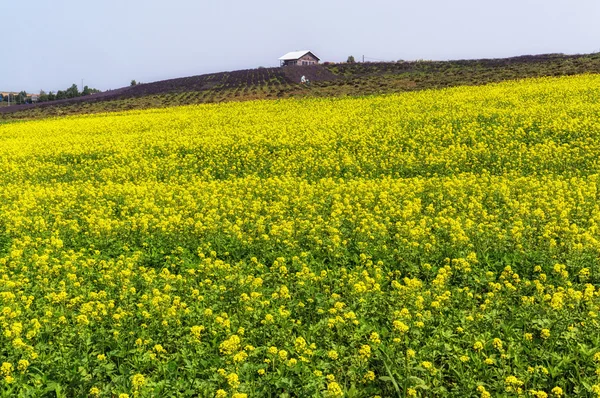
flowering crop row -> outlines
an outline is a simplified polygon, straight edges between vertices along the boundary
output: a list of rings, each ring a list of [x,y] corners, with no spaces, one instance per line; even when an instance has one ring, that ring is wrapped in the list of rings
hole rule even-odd
[[[462,397],[525,396],[529,397],[600,396],[600,288],[600,76],[586,75],[366,98],[265,101],[196,106],[15,123],[0,125],[0,393],[7,396],[40,396],[54,392],[59,396],[210,396],[234,398],[272,396],[451,396]]]

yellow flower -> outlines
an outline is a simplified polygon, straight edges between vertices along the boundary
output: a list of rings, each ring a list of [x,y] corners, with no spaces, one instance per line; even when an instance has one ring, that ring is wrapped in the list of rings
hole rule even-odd
[[[282,361],[286,359],[288,355],[288,352],[284,350],[279,350],[278,355],[279,357]]]
[[[502,351],[503,349],[503,343],[499,338],[495,338],[492,343],[495,348],[499,351]]]
[[[548,396],[548,394],[546,392],[539,390],[540,391],[532,390],[529,392],[536,398],[547,398]]]
[[[221,389],[220,389],[216,391],[215,396],[217,398],[223,398],[227,397],[227,392],[225,390]]]
[[[477,388],[477,390],[480,394],[480,398],[491,398],[491,394],[486,390],[484,386],[480,385]]]
[[[362,345],[360,349],[359,350],[359,355],[364,359],[369,359],[371,355],[371,347],[368,345]]]
[[[550,333],[551,334],[549,329],[544,328],[544,329],[541,330],[540,336],[542,339],[546,339],[550,337]]]
[[[20,360],[19,360],[17,365],[17,369],[22,372],[25,372],[30,364],[28,360],[24,359]]]
[[[263,322],[266,323],[272,323],[274,322],[274,318],[273,315],[269,314],[266,314]]]
[[[89,394],[92,396],[99,396],[100,392],[101,392],[99,388],[95,387],[93,387],[89,390]]]
[[[234,334],[224,341],[219,345],[219,349],[221,353],[226,355],[230,355],[239,350],[240,348],[241,340],[239,336]]]
[[[240,384],[238,375],[235,373],[229,373],[231,374],[227,375],[227,382],[230,387],[234,389],[236,389],[239,385]]]
[[[132,384],[133,386],[136,390],[143,386],[146,382],[146,381],[145,377],[141,374],[138,373],[133,376],[132,377]]]
[[[343,395],[343,391],[338,383],[333,381],[333,382],[328,383],[327,390],[328,396],[337,397],[342,397]]]
[[[201,333],[205,330],[204,326],[198,325],[196,325],[191,327],[190,332],[193,338],[197,340],[200,340],[201,336]]]
[[[404,333],[408,331],[409,329],[408,324],[407,326],[404,322],[397,320],[393,322],[393,326],[395,330],[399,331],[400,333]]]
[[[375,373],[372,371],[367,371],[363,377],[366,381],[371,381],[375,380]]]
[[[299,337],[297,339],[296,337],[294,344],[297,352],[302,352],[306,349],[307,345],[306,341],[303,337]]]
[[[248,355],[246,352],[242,351],[240,351],[233,356],[233,361],[236,363],[240,363],[244,361],[245,361],[248,356]]]
[[[561,387],[555,386],[551,391],[553,395],[559,397],[563,395],[563,391]]]
[[[327,355],[328,355],[329,358],[333,360],[337,360],[339,356],[337,352],[338,351],[333,350],[329,350]]]
[[[372,332],[369,338],[370,341],[375,344],[380,344],[381,342],[379,334],[376,332]]]
[[[479,352],[479,351],[483,350],[484,346],[484,344],[480,341],[478,341],[474,343],[473,348],[474,350]]]
[[[523,385],[523,381],[520,380],[514,376],[513,377],[512,375],[505,378],[505,390],[508,392],[519,392],[522,385]]]

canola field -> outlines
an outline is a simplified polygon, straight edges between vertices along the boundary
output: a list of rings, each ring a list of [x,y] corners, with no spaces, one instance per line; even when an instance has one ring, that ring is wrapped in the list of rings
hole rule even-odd
[[[582,75],[366,98],[288,100],[206,105],[54,119],[0,125],[0,396],[45,397],[502,397],[600,397],[600,75]]]

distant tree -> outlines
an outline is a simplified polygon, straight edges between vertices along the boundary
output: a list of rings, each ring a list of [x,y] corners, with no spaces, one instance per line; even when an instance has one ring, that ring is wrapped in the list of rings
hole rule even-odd
[[[17,96],[16,102],[18,103],[16,104],[25,104],[27,100],[27,95],[26,91],[21,91]]]
[[[83,89],[81,93],[81,96],[86,96],[91,94],[91,92],[90,88],[86,85]]]
[[[347,59],[347,63],[355,63],[355,59],[353,55],[350,55]]]
[[[48,101],[54,101],[56,98],[56,94],[54,92],[50,91],[47,96],[48,96]]]
[[[67,97],[66,92],[61,90],[58,90],[56,94],[56,95],[55,99],[58,100],[66,99]]]
[[[80,93],[76,84],[74,84],[69,88],[65,91],[67,99],[68,98],[75,98],[80,96]]]
[[[136,80],[131,80],[130,85],[131,86],[136,86],[137,84]]]
[[[49,100],[49,96],[48,95],[44,90],[40,90],[39,96],[38,98],[38,102],[47,102]]]

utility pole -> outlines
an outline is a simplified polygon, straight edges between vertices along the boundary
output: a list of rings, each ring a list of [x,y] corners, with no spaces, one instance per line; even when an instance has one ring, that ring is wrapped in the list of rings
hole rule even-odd
[[[362,57],[362,63],[366,62],[364,60],[364,54]]]
[[[83,84],[84,80],[82,77],[81,82],[81,92],[83,92],[84,85],[83,87]]]

